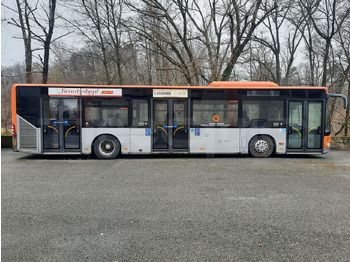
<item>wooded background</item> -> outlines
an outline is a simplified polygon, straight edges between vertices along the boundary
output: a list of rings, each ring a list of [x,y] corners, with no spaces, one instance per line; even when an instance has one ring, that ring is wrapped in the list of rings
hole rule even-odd
[[[331,92],[345,94],[350,101],[350,0],[81,0],[77,1],[61,0],[14,0],[2,0],[2,11],[6,10],[6,17],[2,19],[2,26],[13,27],[14,37],[20,37],[23,41],[25,53],[25,61],[9,66],[2,65],[1,93],[2,97],[2,128],[7,130],[11,126],[10,109],[10,89],[13,83],[125,84],[160,85],[207,85],[215,80],[232,81],[271,81],[284,86],[327,86]],[[332,99],[330,103],[333,127],[332,133],[336,135],[349,135],[349,105],[345,111],[340,102]]]

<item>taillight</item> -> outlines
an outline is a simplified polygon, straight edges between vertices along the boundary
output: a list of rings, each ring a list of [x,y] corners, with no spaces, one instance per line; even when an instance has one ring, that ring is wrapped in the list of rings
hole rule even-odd
[[[16,138],[16,129],[14,124],[12,124],[12,137],[15,138]]]

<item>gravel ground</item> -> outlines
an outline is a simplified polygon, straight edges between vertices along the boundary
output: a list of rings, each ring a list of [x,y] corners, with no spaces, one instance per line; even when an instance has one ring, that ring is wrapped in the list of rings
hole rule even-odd
[[[115,160],[101,160],[79,156],[64,157],[36,156],[13,152],[8,149],[2,149],[2,261],[219,261],[350,261],[350,151],[333,151],[327,155],[311,156],[287,156],[261,159],[239,156],[124,156]]]

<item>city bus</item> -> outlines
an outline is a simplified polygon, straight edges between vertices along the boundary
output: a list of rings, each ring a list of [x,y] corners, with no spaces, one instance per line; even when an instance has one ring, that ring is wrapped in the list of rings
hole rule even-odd
[[[283,87],[271,82],[227,82],[217,81],[205,86],[190,86],[92,85],[32,84],[14,84],[12,93],[13,151],[41,154],[93,154],[102,159],[112,159],[121,154],[249,154],[254,157],[268,157],[274,154],[323,154],[329,152],[331,137],[330,117],[327,100],[332,97],[341,97],[347,106],[346,96],[339,94],[329,94],[327,87]]]

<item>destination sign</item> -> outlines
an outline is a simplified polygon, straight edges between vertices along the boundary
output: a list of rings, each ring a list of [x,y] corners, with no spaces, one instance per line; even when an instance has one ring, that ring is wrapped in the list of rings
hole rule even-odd
[[[188,89],[153,89],[153,97],[158,98],[187,98],[188,96]]]

